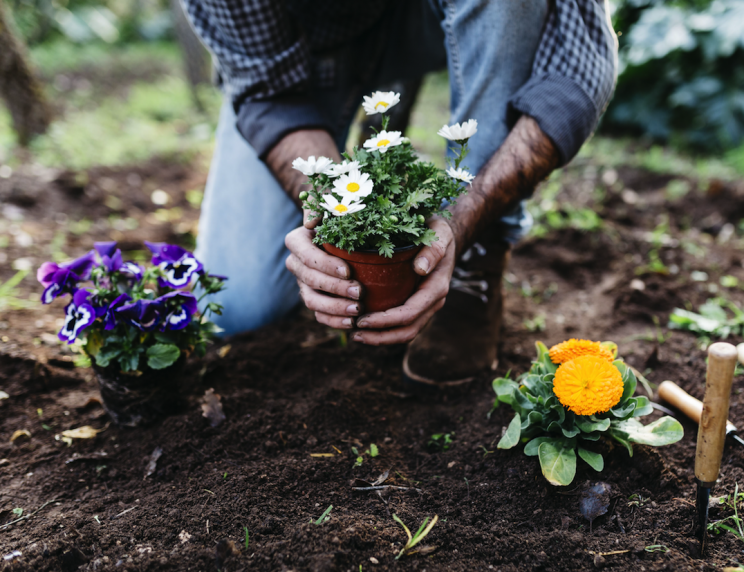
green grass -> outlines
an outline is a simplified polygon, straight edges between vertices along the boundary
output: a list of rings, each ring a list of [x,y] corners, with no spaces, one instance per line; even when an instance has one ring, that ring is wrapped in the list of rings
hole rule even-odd
[[[211,152],[221,98],[216,89],[206,86],[200,89],[200,96],[206,107],[206,113],[201,114],[194,107],[189,86],[180,74],[180,59],[175,47],[165,44],[134,44],[121,49],[103,48],[98,45],[73,46],[62,43],[33,49],[32,58],[46,77],[86,68],[86,76],[95,77],[98,72],[116,80],[116,69],[129,76],[139,68],[154,69],[151,80],[142,79],[116,87],[103,96],[98,86],[61,93],[53,82],[46,81],[45,88],[51,102],[62,110],[46,134],[35,139],[30,148],[32,159],[45,166],[79,169],[100,165],[111,166],[141,162],[154,156],[171,155],[191,156],[196,153]],[[20,161],[8,115],[4,108],[0,108],[0,161],[14,165]],[[55,58],[55,50],[59,51],[59,59]]]

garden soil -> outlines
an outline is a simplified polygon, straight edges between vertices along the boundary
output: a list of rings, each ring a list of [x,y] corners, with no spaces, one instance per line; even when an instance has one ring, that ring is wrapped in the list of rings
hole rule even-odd
[[[711,538],[704,558],[693,535],[695,425],[680,416],[686,434],[679,443],[656,449],[637,445],[631,458],[624,448],[602,443],[607,467],[599,474],[579,460],[576,480],[568,487],[551,487],[542,476],[537,458],[495,447],[513,414],[506,405],[493,410],[492,372],[484,372],[469,387],[421,395],[403,382],[400,370],[403,347],[364,347],[316,323],[302,309],[278,324],[216,343],[205,359],[190,362],[181,384],[190,406],[148,428],[120,429],[111,424],[101,406],[93,371],[75,364],[79,356],[55,341],[64,304],[60,299],[50,306],[5,310],[0,315],[0,389],[10,396],[0,402],[0,571],[182,571],[565,570],[717,570],[744,560],[744,543],[728,532]],[[564,205],[590,204],[605,220],[601,229],[581,231],[554,221],[542,237],[528,239],[515,249],[506,279],[506,310],[497,375],[527,370],[539,339],[550,345],[574,336],[617,341],[623,356],[655,385],[669,378],[700,399],[704,393],[705,355],[692,333],[666,330],[670,311],[722,294],[742,305],[744,290],[719,286],[720,276],[732,275],[744,283],[743,253],[733,229],[744,216],[744,184],[689,180],[690,192],[681,198],[668,198],[669,177],[628,168],[610,172],[578,160],[570,168],[559,197]],[[3,236],[8,236],[7,261],[0,265],[0,280],[7,281],[18,267],[34,267],[60,251],[74,257],[88,250],[94,240],[116,239],[132,254],[147,239],[192,245],[198,214],[185,192],[203,187],[203,171],[190,165],[158,160],[135,168],[66,173],[27,167],[0,181]],[[728,443],[714,497],[732,493],[736,484],[744,485],[744,447]],[[420,553],[396,558],[406,539],[393,514],[414,530],[428,517],[439,516]],[[588,487],[600,481],[609,486],[607,512],[590,523],[580,513],[579,502]],[[215,428],[202,414],[201,398],[210,387],[220,396],[226,420]],[[736,377],[729,418],[744,428],[742,376]],[[61,432],[87,425],[101,431],[93,438],[62,441]],[[30,273],[11,301],[20,304],[39,289]],[[389,475],[382,490],[355,490],[385,473]],[[149,198],[157,188],[169,194],[169,204],[158,208]],[[654,249],[658,255],[657,273],[648,268]],[[715,506],[712,521],[731,514]]]

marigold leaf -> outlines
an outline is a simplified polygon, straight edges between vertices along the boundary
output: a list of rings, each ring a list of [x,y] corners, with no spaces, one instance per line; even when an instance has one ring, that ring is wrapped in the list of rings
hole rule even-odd
[[[562,443],[556,443],[544,442],[539,445],[538,452],[541,468],[543,474],[550,484],[557,486],[568,486],[572,481],[576,472],[576,452],[572,447],[568,447]]]
[[[544,436],[540,436],[535,438],[531,440],[525,445],[524,452],[525,456],[537,456],[539,446],[544,442],[558,443],[558,440],[548,437]]]
[[[582,431],[577,427],[575,427],[571,429],[567,429],[563,427],[562,426],[561,430],[563,434],[566,438],[572,438],[577,436]]]
[[[636,405],[633,413],[633,417],[640,417],[648,415],[653,412],[653,407],[650,401],[646,396],[640,396],[635,399]]]
[[[627,440],[634,443],[656,446],[661,446],[671,444],[680,440],[684,434],[683,429],[679,421],[668,416],[665,416],[648,425],[644,426],[641,422],[634,418],[619,422],[613,424],[617,431],[625,435]]]
[[[581,416],[576,416],[576,425],[585,433],[591,433],[595,431],[606,431],[610,426],[611,420],[609,419],[592,420],[591,417]]]
[[[518,412],[510,423],[504,435],[499,442],[497,446],[498,449],[509,449],[513,447],[518,443],[521,432],[521,418]]]
[[[518,390],[518,386],[516,382],[507,378],[497,378],[492,382],[492,386],[497,396],[498,401],[506,403],[510,405],[513,403],[513,396],[515,391]]]
[[[604,467],[604,461],[602,455],[598,453],[595,453],[579,447],[578,450],[578,455],[597,472],[601,472]]]

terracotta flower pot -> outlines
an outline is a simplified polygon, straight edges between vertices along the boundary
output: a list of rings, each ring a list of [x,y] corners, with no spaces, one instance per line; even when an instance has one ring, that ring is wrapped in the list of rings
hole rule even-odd
[[[413,270],[413,259],[423,246],[412,246],[396,248],[392,257],[388,258],[380,255],[374,250],[368,250],[348,252],[326,243],[322,247],[328,253],[344,260],[349,264],[352,272],[352,277],[361,283],[364,287],[363,303],[365,312],[378,312],[402,305],[412,294],[422,278]]]
[[[123,373],[113,366],[101,368],[94,365],[99,384],[103,407],[117,426],[133,427],[150,425],[170,414],[177,412],[183,404],[182,391],[182,375],[186,361],[182,356],[176,363],[162,370],[147,370],[138,376]]]

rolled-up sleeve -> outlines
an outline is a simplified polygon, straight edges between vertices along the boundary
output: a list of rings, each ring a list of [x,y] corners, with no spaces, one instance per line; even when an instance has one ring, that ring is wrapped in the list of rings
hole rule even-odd
[[[223,90],[234,106],[237,117],[237,128],[262,158],[287,133],[303,128],[328,128],[324,119],[307,95],[309,76],[309,53],[306,43],[287,15],[283,2],[272,0],[181,0],[195,30],[212,53]]]
[[[533,65],[531,77],[512,98],[509,103],[512,119],[523,113],[535,119],[543,131],[554,143],[559,151],[561,165],[568,163],[592,133],[611,98],[617,78],[617,40],[609,19],[607,0],[553,0]]]

